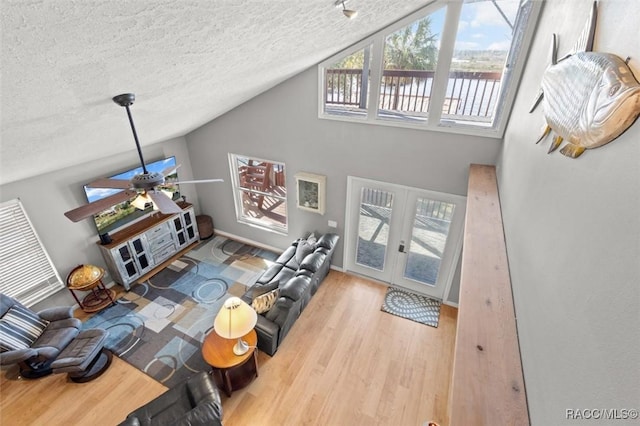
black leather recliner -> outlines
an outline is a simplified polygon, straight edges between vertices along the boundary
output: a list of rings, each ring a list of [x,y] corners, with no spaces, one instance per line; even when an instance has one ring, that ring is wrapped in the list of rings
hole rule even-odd
[[[222,406],[219,393],[213,379],[205,372],[201,372],[177,385],[153,400],[129,414],[124,422],[119,426],[206,426],[213,426],[222,425]]]
[[[52,373],[51,365],[62,351],[70,344],[79,333],[82,325],[81,321],[73,317],[73,307],[57,307],[46,309],[36,313],[32,311],[11,297],[0,293],[0,320],[14,307],[18,307],[32,313],[37,317],[49,323],[34,342],[28,348],[18,348],[0,351],[0,365],[19,364],[21,377],[29,378],[37,378]],[[11,328],[13,324],[7,323],[3,327]]]

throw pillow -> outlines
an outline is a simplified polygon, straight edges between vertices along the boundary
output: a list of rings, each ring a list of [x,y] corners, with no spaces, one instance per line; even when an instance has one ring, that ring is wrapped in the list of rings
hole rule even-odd
[[[11,350],[28,349],[41,335],[50,322],[42,319],[38,315],[27,309],[17,305],[13,305],[0,320],[0,351],[3,352]]]
[[[295,257],[298,264],[300,264],[306,256],[314,251],[315,247],[314,245],[310,244],[308,240],[300,240],[297,245],[296,250]]]
[[[307,237],[307,241],[315,248],[315,246],[317,242],[317,238],[314,233],[312,233]]]
[[[279,280],[275,280],[263,285],[254,285],[252,288],[252,299],[254,299],[263,294],[267,293],[276,289],[279,287]]]
[[[279,293],[279,289],[276,289],[269,292],[254,298],[251,305],[258,314],[261,314],[269,311],[274,305],[278,297]]]

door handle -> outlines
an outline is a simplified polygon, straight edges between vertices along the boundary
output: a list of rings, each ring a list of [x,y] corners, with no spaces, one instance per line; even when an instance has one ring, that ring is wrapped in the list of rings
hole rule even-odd
[[[401,241],[399,246],[398,251],[404,253],[405,246],[404,241]]]

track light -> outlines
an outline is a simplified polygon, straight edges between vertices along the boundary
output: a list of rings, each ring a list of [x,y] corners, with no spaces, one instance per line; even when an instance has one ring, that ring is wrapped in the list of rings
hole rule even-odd
[[[344,15],[349,19],[354,19],[357,15],[358,12],[354,10],[346,9],[345,2],[348,0],[338,0],[335,2],[335,6],[338,7],[342,6],[343,12]]]

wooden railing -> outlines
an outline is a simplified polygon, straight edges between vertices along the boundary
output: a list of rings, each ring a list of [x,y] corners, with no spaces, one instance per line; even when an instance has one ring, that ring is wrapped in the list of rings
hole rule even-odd
[[[447,90],[442,112],[444,116],[460,116],[484,118],[490,119],[493,115],[497,101],[502,76],[502,72],[452,72],[449,76]],[[434,71],[404,70],[384,70],[383,73],[378,104],[378,109],[398,112],[424,114],[428,113],[434,75]],[[326,69],[326,104],[333,106],[353,106],[366,108],[368,80],[362,81],[362,69]]]
[[[453,214],[453,205],[450,203],[433,200],[426,198],[418,198],[415,207],[417,216],[418,215],[443,220],[451,222]],[[369,188],[362,188],[361,203],[391,209],[393,208],[393,193],[387,191]]]

